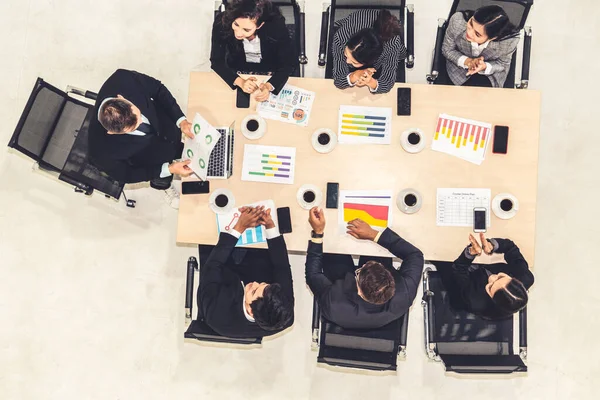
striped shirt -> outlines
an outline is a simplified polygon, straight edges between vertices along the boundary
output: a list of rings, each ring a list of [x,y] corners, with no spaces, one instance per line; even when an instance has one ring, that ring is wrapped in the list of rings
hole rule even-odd
[[[348,75],[355,69],[348,64],[344,54],[344,50],[348,41],[354,34],[363,29],[373,27],[379,15],[380,10],[374,9],[367,9],[357,11],[334,23],[339,28],[334,35],[332,48],[333,60],[333,73],[334,83],[337,88],[343,89],[351,87],[349,83]],[[373,66],[377,70],[378,80],[378,87],[372,93],[386,93],[390,92],[396,81],[396,74],[398,63],[402,60],[406,58],[406,49],[403,43],[402,38],[398,35],[383,44],[383,52]]]

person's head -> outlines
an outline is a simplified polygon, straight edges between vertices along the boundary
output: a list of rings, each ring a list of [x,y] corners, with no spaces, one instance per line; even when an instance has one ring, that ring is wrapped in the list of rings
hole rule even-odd
[[[272,284],[253,282],[247,284],[244,289],[245,295],[245,302],[244,306],[260,327],[266,330],[278,330],[284,327],[290,320],[293,316],[293,300],[284,294],[279,284]]]
[[[105,101],[101,106],[99,110],[98,117],[99,121],[109,134],[121,134],[133,132],[142,123],[141,112],[134,104],[124,98],[120,94],[116,98]]]
[[[394,295],[395,291],[395,281],[391,273],[381,263],[374,261],[369,261],[355,271],[355,276],[359,295],[366,301],[373,304],[383,304],[390,300]]]
[[[234,0],[228,8],[224,12],[222,18],[224,28],[231,27],[232,31],[230,31],[237,40],[252,39],[265,22],[272,18],[279,13],[277,8],[273,6],[269,0]]]
[[[528,299],[528,293],[522,282],[504,273],[490,275],[485,289],[488,294],[497,307],[508,314],[512,314],[521,310],[526,306]]]
[[[471,42],[482,44],[490,40],[498,40],[514,34],[516,30],[514,26],[510,21],[508,16],[501,6],[494,5],[482,7],[473,12],[469,11],[464,12],[465,19],[467,20],[466,39]]]

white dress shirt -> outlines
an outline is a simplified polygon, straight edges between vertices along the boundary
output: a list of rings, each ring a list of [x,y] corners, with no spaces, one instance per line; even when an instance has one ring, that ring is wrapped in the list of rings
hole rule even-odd
[[[484,50],[489,45],[490,41],[488,40],[480,45],[474,42],[471,42],[473,57],[477,58]],[[468,67],[464,64],[468,57],[463,55],[458,59],[458,65],[463,68],[468,69]],[[492,71],[492,66],[490,63],[486,63],[487,68],[483,71],[480,71],[479,74],[487,75],[491,75]]]
[[[246,62],[251,63],[260,63],[262,59],[260,39],[257,34],[254,39],[250,40],[244,38],[242,42],[243,42],[244,51],[246,56]]]

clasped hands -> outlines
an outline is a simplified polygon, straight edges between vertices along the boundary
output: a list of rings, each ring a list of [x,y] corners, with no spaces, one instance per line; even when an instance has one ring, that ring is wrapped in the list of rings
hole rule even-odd
[[[469,76],[481,72],[479,71],[483,71],[487,68],[487,64],[485,62],[483,57],[480,57],[476,58],[467,58],[467,60],[465,60],[465,65],[468,69],[467,74],[465,75]]]
[[[373,74],[376,72],[376,68],[368,68],[364,69],[360,69],[355,71],[351,73],[350,80],[355,86],[360,87],[368,86],[371,87],[370,84],[372,85],[376,82],[374,82]]]
[[[240,88],[246,93],[249,94],[256,93],[255,97],[256,101],[262,102],[267,100],[271,91],[275,89],[272,84],[268,82],[265,82],[258,85],[256,77],[249,77],[246,79],[239,77],[235,80],[234,84]]]
[[[357,239],[368,240],[374,240],[379,233],[364,221],[360,219],[355,219],[347,223],[347,233]],[[309,222],[313,230],[317,234],[322,234],[324,231],[326,223],[323,210],[317,207],[313,207],[309,212]]]
[[[469,234],[469,239],[471,246],[469,249],[469,253],[474,256],[480,256],[483,252],[488,255],[490,255],[493,253],[494,247],[485,237],[484,233],[480,233],[481,246],[478,242],[475,237],[471,234]]]
[[[264,225],[267,230],[276,226],[271,216],[271,209],[267,209],[263,206],[253,207],[245,206],[239,208],[240,215],[233,229],[242,234],[246,229],[255,227],[259,225]]]

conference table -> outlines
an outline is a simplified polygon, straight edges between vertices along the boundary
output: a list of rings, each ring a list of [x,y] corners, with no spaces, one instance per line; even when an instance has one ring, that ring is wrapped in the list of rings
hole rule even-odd
[[[394,195],[392,229],[423,252],[426,260],[453,261],[467,245],[473,227],[444,227],[436,225],[436,196],[438,188],[490,188],[492,197],[500,193],[510,193],[518,199],[519,207],[517,214],[509,220],[498,219],[491,211],[487,237],[511,238],[518,246],[532,267],[534,262],[539,128],[540,124],[540,92],[531,90],[497,89],[397,83],[396,87],[411,87],[412,112],[410,116],[396,116],[396,88],[387,94],[373,95],[365,88],[336,89],[329,79],[291,78],[287,83],[316,93],[308,125],[304,127],[268,119],[266,134],[258,140],[248,140],[242,134],[240,124],[245,117],[255,113],[256,103],[253,98],[249,109],[236,108],[236,93],[213,72],[191,72],[187,115],[191,119],[198,112],[213,126],[230,126],[235,120],[235,142],[233,174],[228,180],[210,180],[211,191],[225,187],[233,192],[237,206],[270,199],[279,207],[290,207],[293,232],[284,236],[289,251],[306,252],[311,230],[308,220],[308,211],[300,207],[296,199],[298,189],[305,184],[317,185],[325,196],[327,182],[338,182],[340,190],[390,190]],[[430,149],[439,114],[445,114],[509,127],[508,154],[493,154],[489,143],[485,160],[479,165]],[[311,136],[318,129],[328,128],[337,134],[340,105],[349,105],[392,108],[392,140],[390,145],[367,145],[339,144],[328,154],[317,153],[312,147]],[[241,181],[244,144],[295,147],[296,151],[295,179],[293,185]],[[215,245],[218,238],[216,216],[209,206],[209,195],[181,195],[178,219],[177,242]],[[356,240],[338,229],[338,209],[326,209],[324,199],[321,205],[327,222],[324,241],[324,252],[379,256],[391,255],[386,250],[372,242]],[[405,188],[413,188],[422,195],[422,207],[416,214],[405,214],[395,206],[396,194]],[[417,128],[422,131],[427,144],[424,150],[415,154],[408,153],[399,145],[402,131]],[[479,263],[497,262],[501,256],[480,257]]]

